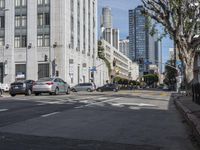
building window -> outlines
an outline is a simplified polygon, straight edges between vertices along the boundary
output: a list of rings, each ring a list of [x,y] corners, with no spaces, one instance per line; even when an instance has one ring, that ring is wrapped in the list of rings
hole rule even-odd
[[[27,24],[26,23],[27,17],[25,16],[15,16],[15,27],[26,27]]]
[[[39,80],[40,78],[49,77],[49,64],[38,64],[38,76]]]
[[[21,47],[27,47],[27,36],[25,35],[24,34],[21,38],[22,41],[20,42],[22,43]]]
[[[0,37],[0,45],[1,47],[4,46],[4,37]]]
[[[15,27],[20,27],[20,18],[22,17],[18,16],[15,16]]]
[[[46,47],[50,46],[50,36],[48,35],[44,35],[44,46]]]
[[[49,13],[45,13],[44,15],[45,19],[45,25],[50,25],[50,17]]]
[[[42,47],[43,45],[43,37],[44,36],[41,35],[37,36],[37,43],[38,47]]]
[[[21,6],[26,6],[26,0],[21,0]]]
[[[20,46],[20,36],[16,36],[15,39],[15,48],[19,48]]]
[[[43,0],[38,0],[37,3],[38,1],[38,5],[42,5],[43,4]]]
[[[50,1],[48,0],[38,0],[37,3],[38,1],[38,5],[44,5],[42,4],[46,5],[50,4]]]
[[[26,1],[28,0],[15,0],[15,6],[18,7],[22,6],[26,6],[27,1],[26,3]]]
[[[27,36],[25,35],[21,35],[23,36],[15,36],[15,48],[19,48],[24,47],[22,48],[27,47]]]
[[[16,63],[15,68],[16,79],[20,80],[25,79],[26,79],[26,64],[17,64]]]
[[[0,28],[5,28],[5,16],[0,16]]]
[[[21,16],[21,25],[22,27],[26,27],[26,23],[27,17],[25,16]]]
[[[50,17],[49,13],[45,13],[43,14],[38,14],[38,26],[49,25],[50,25]]]
[[[38,14],[38,26],[42,26],[43,24],[43,14]]]
[[[44,4],[47,5],[49,4],[49,0],[44,0]]]
[[[15,6],[18,7],[20,6],[20,1],[22,0],[15,0]]]
[[[5,0],[0,0],[0,8],[4,8],[5,6]]]
[[[38,47],[46,47],[50,46],[50,36],[48,35],[38,35],[37,37],[37,41]]]

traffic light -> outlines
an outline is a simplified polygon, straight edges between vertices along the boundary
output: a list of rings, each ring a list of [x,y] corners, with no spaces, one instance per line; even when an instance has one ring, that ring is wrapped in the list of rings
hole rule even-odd
[[[116,65],[116,59],[114,59],[113,62],[113,67],[117,66]]]
[[[59,77],[59,71],[56,71],[56,77]]]
[[[48,56],[46,54],[44,57],[44,61],[48,61]]]

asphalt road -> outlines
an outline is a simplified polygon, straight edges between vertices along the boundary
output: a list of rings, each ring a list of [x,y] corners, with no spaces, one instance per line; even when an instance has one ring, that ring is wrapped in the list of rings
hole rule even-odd
[[[107,92],[109,93],[73,93],[69,95],[65,95],[51,96],[47,95],[37,96],[26,96],[6,97],[0,98],[0,150],[197,150],[198,148],[195,142],[191,142],[190,132],[179,113],[170,99],[170,93],[166,93],[159,91],[121,91],[117,93]]]

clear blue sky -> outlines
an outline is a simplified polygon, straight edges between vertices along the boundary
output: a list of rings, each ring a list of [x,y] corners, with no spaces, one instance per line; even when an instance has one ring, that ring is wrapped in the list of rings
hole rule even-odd
[[[98,10],[99,20],[98,20],[100,23],[100,16],[102,11],[102,7],[108,6],[112,8],[113,22],[114,29],[115,28],[119,28],[120,32],[120,37],[121,39],[125,39],[128,35],[129,30],[128,23],[128,11],[129,9],[133,9],[139,5],[142,5],[141,0],[98,0]],[[165,38],[162,43],[163,51],[163,62],[166,62],[167,59],[168,61],[169,55],[168,49],[173,47],[173,45],[172,41],[167,38]]]

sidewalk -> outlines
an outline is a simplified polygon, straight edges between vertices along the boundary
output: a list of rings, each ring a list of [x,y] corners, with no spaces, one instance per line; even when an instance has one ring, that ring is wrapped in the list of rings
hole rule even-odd
[[[192,97],[188,97],[178,94],[172,94],[172,99],[173,99],[176,106],[178,110],[180,110],[184,117],[187,121],[190,126],[191,126],[193,134],[194,134],[196,138],[200,143],[200,105],[197,104],[192,101]]]

